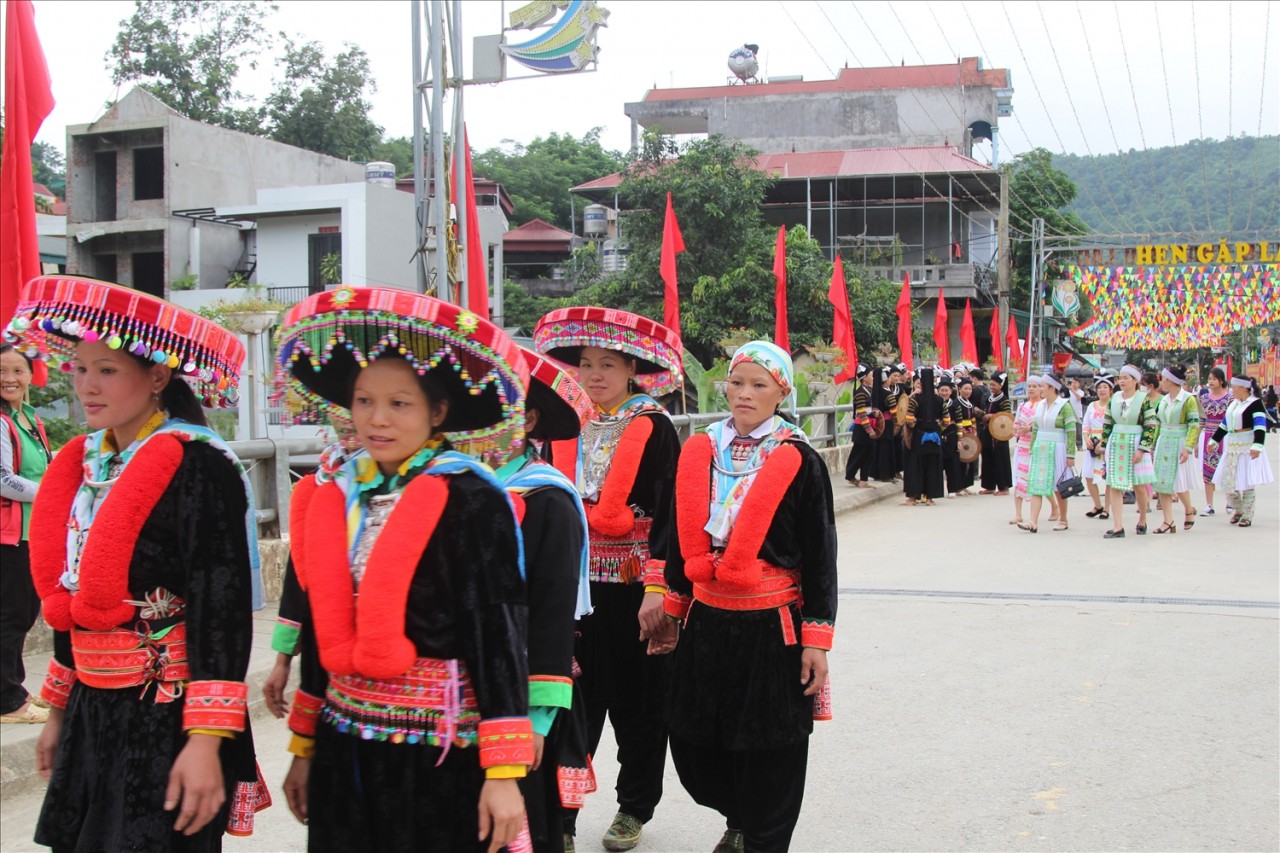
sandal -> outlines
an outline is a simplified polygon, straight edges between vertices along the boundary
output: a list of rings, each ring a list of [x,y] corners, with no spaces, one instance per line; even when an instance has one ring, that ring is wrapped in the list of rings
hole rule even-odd
[[[1105,509],[1098,507],[1090,511],[1085,513],[1085,517],[1090,518],[1096,518],[1101,516],[1105,513]]]
[[[1065,531],[1069,529],[1069,526],[1065,523],[1063,523],[1058,525],[1053,528],[1053,532],[1060,532]]]
[[[1015,525],[1022,526],[1024,522],[1022,519],[1011,519],[1008,523],[1011,525]]]
[[[1241,522],[1242,514],[1236,512],[1228,522],[1232,525],[1237,525]]]
[[[1125,538],[1126,534],[1122,528],[1121,530],[1112,530],[1108,531],[1104,534],[1104,538],[1109,539]]]
[[[1238,528],[1244,528],[1251,527],[1252,523],[1251,519],[1242,519],[1237,525]]]
[[[1153,531],[1153,535],[1158,535],[1168,533],[1176,534],[1177,530],[1176,525],[1170,522],[1165,522],[1158,528]]]
[[[51,707],[50,703],[42,697],[28,694],[28,702],[36,707],[46,709]]]
[[[1103,510],[1096,518],[1100,520],[1109,519],[1109,511]]]
[[[1183,529],[1188,530],[1192,529],[1196,523],[1194,514],[1194,510],[1193,513],[1189,515],[1184,515],[1184,520]]]
[[[24,710],[13,712],[0,716],[0,724],[38,724],[45,723],[49,717],[49,710],[45,708],[40,708],[29,702]]]

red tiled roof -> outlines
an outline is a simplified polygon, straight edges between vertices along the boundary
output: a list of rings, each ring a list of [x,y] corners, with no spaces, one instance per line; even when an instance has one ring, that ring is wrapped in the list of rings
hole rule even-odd
[[[756,168],[782,180],[812,178],[993,172],[991,167],[959,153],[952,146],[928,147],[866,148],[844,150],[762,154],[757,157]],[[621,173],[615,173],[574,187],[573,191],[614,188],[621,184]]]
[[[503,239],[504,244],[512,243],[553,241],[569,243],[575,236],[570,232],[553,225],[539,218],[535,218],[507,232]]]
[[[63,216],[67,215],[67,206],[65,201],[60,199],[46,186],[40,183],[33,183],[33,194],[39,196],[43,196],[52,200],[48,214],[53,215]],[[46,212],[41,211],[37,208],[38,212]]]
[[[908,88],[935,88],[965,86],[989,86],[993,88],[1008,88],[1008,69],[978,69],[978,58],[965,58],[956,64],[863,68],[842,68],[835,80],[781,82],[750,85],[712,86],[649,90],[642,101],[647,103],[725,97],[757,97],[765,95],[781,95]]]

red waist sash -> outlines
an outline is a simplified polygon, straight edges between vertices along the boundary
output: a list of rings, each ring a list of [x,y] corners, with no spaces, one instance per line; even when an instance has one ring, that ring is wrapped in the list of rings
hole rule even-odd
[[[91,687],[106,689],[118,689],[141,686],[145,689],[153,683],[158,685],[155,701],[161,703],[174,701],[182,693],[181,684],[191,678],[188,664],[185,623],[181,622],[158,637],[149,633],[122,628],[105,631],[92,631],[76,627],[71,629],[71,643],[79,681]]]
[[[752,611],[776,609],[779,615],[781,628],[786,645],[794,645],[798,641],[790,606],[801,600],[797,571],[787,570],[760,560],[761,582],[751,587],[715,580],[693,583],[693,597],[695,601],[714,608],[733,611]]]

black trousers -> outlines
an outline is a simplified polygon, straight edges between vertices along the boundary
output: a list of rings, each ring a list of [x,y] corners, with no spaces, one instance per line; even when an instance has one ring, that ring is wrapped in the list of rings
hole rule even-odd
[[[24,541],[16,545],[0,546],[0,714],[12,713],[24,705],[28,695],[24,683],[26,674],[23,659],[23,647],[26,635],[34,625],[40,612],[40,601],[36,593],[31,576],[28,543]]]
[[[856,480],[864,482],[875,477],[877,473],[875,467],[874,446],[870,438],[862,431],[862,427],[855,425],[853,442],[846,465],[845,476],[846,481],[852,482]]]
[[[671,741],[672,758],[683,786],[696,803],[717,811],[724,816],[728,827],[742,831],[746,853],[771,853],[788,850],[802,805],[807,769],[808,737],[793,745],[776,749],[734,751],[701,746],[672,734]]]
[[[668,736],[664,713],[670,666],[668,655],[647,656],[647,641],[639,641],[638,611],[643,599],[643,584],[590,583],[594,612],[579,621],[579,635],[575,655],[583,672],[578,681],[586,707],[589,752],[594,755],[601,739],[607,715],[612,724],[618,749],[619,774],[616,787],[618,810],[645,822],[650,820],[662,795]],[[565,832],[575,835],[578,810],[565,810]]]

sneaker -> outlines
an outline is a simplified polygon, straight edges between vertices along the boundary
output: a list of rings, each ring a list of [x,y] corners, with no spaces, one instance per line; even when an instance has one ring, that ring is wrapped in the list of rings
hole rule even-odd
[[[635,848],[640,842],[643,826],[640,820],[630,815],[620,812],[615,815],[611,825],[601,840],[606,851],[626,851]]]
[[[563,849],[564,853],[576,853],[575,836],[567,833],[563,834]]]
[[[1215,515],[1215,511],[1212,506],[1206,506],[1200,514],[1203,517],[1207,517]]]
[[[742,831],[738,830],[726,829],[722,837],[713,849],[712,853],[743,853],[744,849],[744,835]]]

